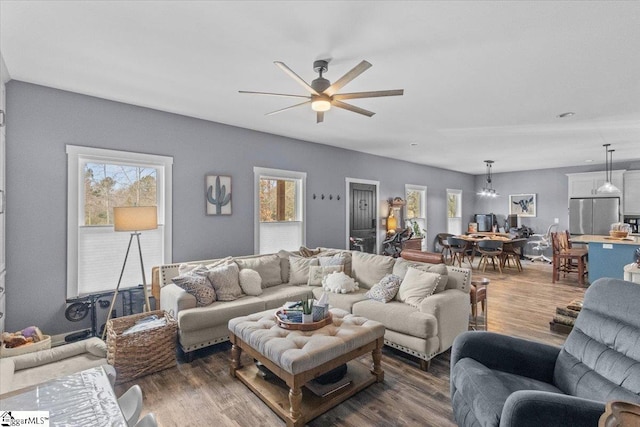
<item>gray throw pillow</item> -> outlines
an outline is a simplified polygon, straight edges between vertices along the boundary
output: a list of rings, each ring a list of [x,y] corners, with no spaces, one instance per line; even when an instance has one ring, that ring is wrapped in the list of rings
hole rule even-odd
[[[365,295],[369,298],[383,303],[386,303],[392,300],[396,295],[399,289],[402,279],[398,276],[392,274],[388,274],[377,284],[372,287]]]
[[[216,295],[215,291],[206,275],[197,274],[193,271],[189,272],[171,279],[175,284],[196,298],[196,306],[200,307],[209,305],[216,300]]]

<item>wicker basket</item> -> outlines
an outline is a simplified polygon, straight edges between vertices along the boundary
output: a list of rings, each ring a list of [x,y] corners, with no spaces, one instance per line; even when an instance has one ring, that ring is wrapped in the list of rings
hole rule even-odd
[[[158,310],[112,319],[107,322],[107,362],[115,367],[117,374],[116,384],[118,384],[165,369],[170,368],[176,365],[176,347],[177,323],[175,319],[164,311]],[[166,326],[159,327],[125,335],[123,333],[141,319],[155,314],[160,318],[164,317],[167,321]]]

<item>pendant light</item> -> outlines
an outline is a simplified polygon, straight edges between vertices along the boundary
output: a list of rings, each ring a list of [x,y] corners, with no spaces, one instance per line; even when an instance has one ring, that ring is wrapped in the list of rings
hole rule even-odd
[[[616,150],[609,150],[609,146],[612,144],[602,144],[605,148],[605,183],[597,189],[597,193],[603,194],[620,193],[619,189],[611,183],[612,169],[612,153]]]
[[[492,186],[492,164],[495,162],[492,160],[485,160],[487,173],[486,171],[485,185],[480,192],[476,194],[482,197],[490,197],[494,198],[499,196],[499,194]]]

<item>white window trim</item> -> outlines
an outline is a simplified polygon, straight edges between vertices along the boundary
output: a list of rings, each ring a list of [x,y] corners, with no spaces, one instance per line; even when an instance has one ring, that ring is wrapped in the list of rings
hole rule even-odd
[[[307,172],[301,172],[261,167],[254,167],[254,254],[260,254],[260,179],[262,178],[299,180],[300,184],[297,210],[301,213],[302,228],[301,233],[301,239],[302,245],[306,245],[306,184]]]
[[[163,168],[162,177],[157,177],[157,192],[158,202],[164,206],[164,210],[159,210],[159,223],[164,225],[164,263],[170,263],[172,259],[172,167],[173,157],[122,151],[70,145],[66,145],[68,168],[68,178],[67,182],[68,200],[67,215],[68,219],[67,230],[67,297],[78,296],[78,229],[80,225],[80,218],[83,218],[83,206],[80,199],[81,192],[80,187],[83,182],[82,171],[80,164],[81,160],[93,160],[97,162],[108,162],[113,164],[134,162],[138,164]]]
[[[425,227],[426,229],[427,211],[427,186],[418,185],[412,184],[405,184],[405,200],[407,192],[412,191],[419,191],[423,193],[423,197],[421,197],[421,204],[420,209],[422,215],[417,217],[425,220]],[[408,214],[406,204],[404,210],[404,217],[408,219]]]

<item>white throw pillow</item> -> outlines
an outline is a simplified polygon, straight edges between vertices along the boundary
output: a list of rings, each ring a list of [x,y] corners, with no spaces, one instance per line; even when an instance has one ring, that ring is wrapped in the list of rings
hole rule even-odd
[[[333,266],[325,266],[327,267],[319,266],[309,266],[309,277],[307,285],[312,286],[322,286],[322,282],[325,276],[331,273],[343,271],[344,265],[337,265]]]
[[[261,295],[263,291],[261,286],[262,282],[261,277],[257,271],[250,269],[242,269],[239,273],[239,278],[240,286],[243,292],[248,295],[255,296]]]
[[[434,273],[422,271],[412,267],[409,267],[404,279],[401,284],[396,297],[400,301],[415,307],[418,307],[423,300],[433,294],[442,277],[441,275]]]
[[[290,256],[289,261],[290,265],[289,282],[290,285],[296,285],[307,284],[309,277],[309,266],[317,266],[319,262],[317,258],[307,258],[295,256]]]
[[[332,256],[318,256],[319,264],[319,265],[323,267],[330,266],[343,266],[345,263],[345,257],[341,254],[336,254]]]
[[[359,289],[359,285],[354,279],[347,275],[343,272],[335,272],[337,273],[332,273],[326,276],[325,277],[322,282],[324,291],[327,291],[337,293],[348,293],[353,292]]]

